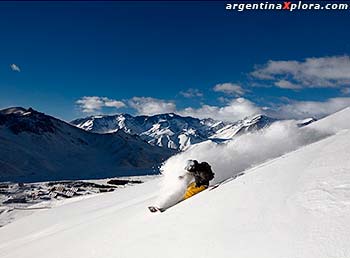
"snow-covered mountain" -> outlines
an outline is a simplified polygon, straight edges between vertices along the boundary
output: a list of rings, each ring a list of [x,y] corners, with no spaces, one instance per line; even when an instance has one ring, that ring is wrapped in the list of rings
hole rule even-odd
[[[191,117],[183,117],[173,113],[150,116],[132,116],[127,114],[123,114],[110,116],[92,116],[72,121],[71,124],[88,131],[103,134],[122,130],[130,134],[136,134],[149,143],[157,146],[180,150],[185,150],[192,145],[210,139],[217,139],[224,140],[229,139],[236,135],[246,132],[249,132],[263,128],[269,125],[276,120],[262,115],[257,115],[243,119],[234,123],[230,123],[221,121],[216,121],[212,119],[199,119]]]
[[[0,228],[0,253],[7,258],[38,258],[52,256],[63,258],[128,257],[161,258],[165,257],[174,258],[204,257],[271,258],[311,258],[350,257],[350,164],[349,160],[350,146],[350,108],[306,126],[313,130],[332,132],[330,136],[286,154],[246,170],[243,175],[218,187],[212,191],[205,191],[161,213],[151,214],[146,207],[154,204],[159,193],[158,186],[162,178],[114,192],[79,201],[67,203],[51,209],[38,212]],[[217,169],[222,160],[217,160],[213,169]],[[220,153],[224,158],[233,153]]]
[[[0,110],[0,181],[34,181],[68,179],[80,179],[109,177],[123,175],[133,175],[151,173],[157,165],[174,153],[173,151],[148,144],[138,136],[128,134],[121,130],[110,134],[97,134],[85,131],[60,120],[31,109],[16,108]]]
[[[124,114],[109,116],[93,116],[72,121],[71,123],[80,128],[97,133],[108,133],[117,131],[121,129],[127,133],[138,135],[149,143],[155,145],[166,148],[183,150],[192,144],[198,143],[207,139],[209,134],[213,133],[212,126],[216,124],[210,120],[203,121],[192,117],[182,117],[178,115],[170,113],[171,114],[165,114],[150,116],[138,116],[134,117],[128,114]]]
[[[253,132],[258,130],[269,126],[272,122],[276,121],[277,120],[263,115],[254,115],[256,116],[248,117],[231,124],[227,124],[221,128],[219,129],[212,135],[208,138],[215,139],[230,139],[234,137],[235,136],[243,134],[249,132]]]

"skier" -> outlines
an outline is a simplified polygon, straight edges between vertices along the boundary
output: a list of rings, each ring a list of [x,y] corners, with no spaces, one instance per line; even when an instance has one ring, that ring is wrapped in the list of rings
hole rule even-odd
[[[214,177],[214,173],[213,173],[210,165],[206,162],[202,162],[200,163],[196,160],[188,160],[187,165],[185,169],[188,173],[188,174],[194,178],[194,182],[190,183],[183,197],[184,200],[189,198],[198,193],[208,188],[209,184],[209,180],[210,182]],[[181,179],[185,177],[186,176],[180,176]]]
[[[185,193],[180,201],[187,199],[200,192],[208,188],[210,179],[211,181],[214,177],[214,173],[213,173],[210,165],[206,162],[202,162],[200,163],[196,160],[188,160],[187,164],[185,168],[186,174],[179,176],[179,179],[188,181],[189,182],[193,182],[189,184]],[[154,206],[147,207],[151,212],[155,212],[159,211],[162,212],[166,210],[166,208],[162,208]]]

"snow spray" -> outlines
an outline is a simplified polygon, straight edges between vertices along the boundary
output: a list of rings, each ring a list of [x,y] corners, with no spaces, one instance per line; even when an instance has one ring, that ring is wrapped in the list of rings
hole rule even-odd
[[[297,121],[294,120],[276,121],[268,127],[258,131],[237,136],[230,140],[223,143],[218,143],[211,141],[206,141],[192,146],[187,150],[168,159],[161,168],[163,176],[161,184],[160,197],[158,201],[158,207],[165,208],[169,207],[182,200],[184,194],[189,183],[193,179],[189,176],[186,176],[182,179],[178,178],[186,174],[185,167],[188,159],[195,159],[200,162],[207,161],[212,167],[215,177],[210,183],[213,184],[220,182],[259,164],[271,159],[278,157],[288,152],[295,150],[300,147],[317,141],[330,135],[329,133],[316,130],[318,129],[305,127],[301,128],[297,126]]]

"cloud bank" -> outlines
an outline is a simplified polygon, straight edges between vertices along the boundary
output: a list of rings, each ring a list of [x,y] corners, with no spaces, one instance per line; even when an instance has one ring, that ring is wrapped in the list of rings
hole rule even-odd
[[[260,106],[253,102],[247,99],[241,98],[234,99],[223,107],[204,105],[197,109],[191,108],[186,108],[186,109],[177,111],[180,115],[189,116],[200,118],[212,118],[218,120],[229,121],[233,122],[255,114],[264,114],[273,118],[286,119],[301,119],[313,117],[316,118],[321,118],[328,115],[350,106],[350,97],[345,97],[341,98],[331,98],[325,101],[290,101],[289,103],[276,105],[275,107],[270,107]]]
[[[255,78],[262,80],[269,80],[273,82],[276,87],[291,89],[308,88],[314,88],[341,87],[345,85],[350,85],[350,58],[347,54],[343,56],[339,56],[315,58],[308,58],[303,61],[297,61],[293,60],[285,61],[277,61],[269,60],[266,64],[256,68],[251,74]]]
[[[91,96],[85,96],[75,102],[83,113],[93,113],[100,112],[103,107],[116,108],[128,107],[134,109],[138,115],[153,115],[167,113],[176,113],[182,116],[189,116],[201,119],[210,118],[218,120],[233,122],[255,114],[264,114],[273,118],[286,119],[300,119],[312,117],[316,118],[320,118],[328,115],[350,106],[350,97],[331,98],[324,101],[296,101],[290,100],[286,103],[277,104],[272,107],[261,106],[245,98],[234,98],[222,105],[211,105],[203,104],[197,108],[189,107],[181,109],[177,108],[175,102],[166,100],[147,97],[134,97],[126,102],[128,105],[123,102],[105,97]]]

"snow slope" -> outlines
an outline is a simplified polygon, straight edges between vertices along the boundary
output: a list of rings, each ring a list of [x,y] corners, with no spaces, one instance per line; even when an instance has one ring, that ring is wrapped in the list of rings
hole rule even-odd
[[[349,115],[349,109],[326,120],[317,122],[323,127],[342,129],[337,134],[245,171],[244,175],[211,191],[206,191],[173,207],[161,214],[150,214],[146,207],[156,201],[160,179],[112,193],[109,193],[44,211],[39,212],[19,220],[0,229],[0,252],[2,258],[53,257],[67,258],[144,257],[184,257],[291,258],[350,258],[350,136],[349,123],[343,123],[342,118]]]

